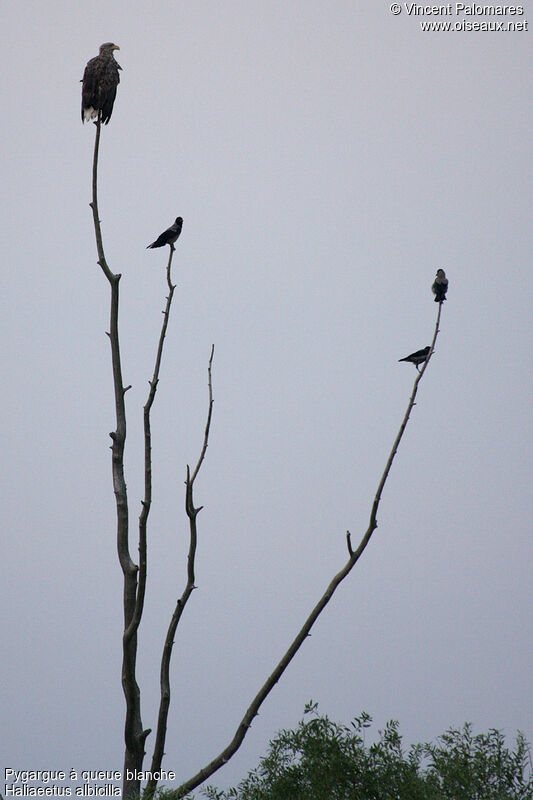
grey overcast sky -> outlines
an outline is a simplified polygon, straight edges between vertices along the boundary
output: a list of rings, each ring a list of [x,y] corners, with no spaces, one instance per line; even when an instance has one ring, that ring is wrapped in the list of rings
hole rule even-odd
[[[107,329],[110,291],[96,259],[89,200],[94,126],[80,124],[80,82],[86,62],[110,39],[120,45],[121,80],[112,119],[101,135],[100,210],[109,265],[122,274],[121,331],[129,423],[126,464],[133,538],[142,494],[142,416],[164,303],[166,251],[144,249],[179,213],[185,220],[175,259],[177,288],[153,419],[154,501],[149,534],[149,587],[138,647],[144,725],[156,725],[160,649],[171,611],[185,580],[187,528],[183,507],[185,466],[199,454],[207,405],[206,367],[211,343],[215,343],[213,428],[207,458],[195,492],[201,511],[196,585],[176,641],[172,672],[173,694],[164,766],[186,779],[226,745],[249,702],[346,556],[345,530],[357,540],[367,525],[373,495],[411,392],[415,369],[397,359],[430,343],[437,310],[429,289],[437,267],[444,266],[451,281],[438,343],[382,501],[378,527],[370,546],[261,710],[236,758],[213,779],[223,787],[251,769],[278,728],[295,725],[311,697],[332,717],[347,722],[364,708],[379,726],[397,717],[406,742],[430,740],[450,726],[472,721],[476,731],[497,727],[533,738],[532,468],[531,111],[531,32],[422,32],[420,16],[390,13],[388,0],[187,0],[4,2],[2,6],[3,310],[1,617],[0,767],[122,769],[124,704],[120,682],[122,581],[115,550],[115,516],[108,433],[115,426]],[[452,14],[451,24],[496,19]],[[520,15],[499,20],[533,22],[530,3]]]

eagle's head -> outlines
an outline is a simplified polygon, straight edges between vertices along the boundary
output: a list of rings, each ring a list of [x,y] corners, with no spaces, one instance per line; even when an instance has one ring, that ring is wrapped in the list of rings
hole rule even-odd
[[[112,56],[114,50],[120,50],[119,46],[111,42],[108,42],[101,45],[99,49],[99,55]]]

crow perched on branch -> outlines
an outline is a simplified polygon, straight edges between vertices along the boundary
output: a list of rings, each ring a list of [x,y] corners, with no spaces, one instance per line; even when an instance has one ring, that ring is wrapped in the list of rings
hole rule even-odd
[[[418,365],[425,362],[430,351],[430,346],[426,346],[426,347],[420,350],[416,351],[412,353],[406,357],[398,360],[401,362],[408,362],[414,364],[418,371]]]
[[[147,249],[151,248],[152,249],[162,247],[168,244],[172,247],[180,235],[182,229],[183,221],[183,217],[177,217],[173,225],[166,230],[151,244],[147,246]]]

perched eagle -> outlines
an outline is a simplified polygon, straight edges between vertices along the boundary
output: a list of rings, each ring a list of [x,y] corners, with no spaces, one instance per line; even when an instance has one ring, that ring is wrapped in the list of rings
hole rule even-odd
[[[432,290],[435,296],[434,298],[435,302],[441,302],[446,300],[446,295],[448,287],[448,280],[443,269],[439,268],[436,274],[436,278],[432,286]]]
[[[418,351],[414,352],[406,357],[398,360],[401,362],[406,362],[413,363],[418,371],[418,365],[426,361],[427,358],[430,351],[430,346],[426,346],[426,347]]]
[[[114,58],[113,51],[120,49],[118,45],[110,42],[101,45],[99,49],[99,55],[89,60],[86,66],[82,82],[82,95],[81,114],[82,122],[97,119],[100,111],[101,122],[107,124],[111,116],[118,86],[120,79],[119,74],[120,66]]]
[[[182,229],[183,221],[183,217],[177,217],[173,225],[166,230],[151,244],[147,246],[147,249],[151,248],[152,249],[162,247],[168,244],[172,248],[179,237]]]

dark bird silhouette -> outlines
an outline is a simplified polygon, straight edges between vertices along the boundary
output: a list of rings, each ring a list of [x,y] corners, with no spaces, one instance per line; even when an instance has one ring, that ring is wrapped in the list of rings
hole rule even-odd
[[[100,45],[99,55],[89,60],[86,66],[82,82],[82,93],[81,116],[83,122],[97,119],[100,111],[101,121],[104,125],[108,123],[112,113],[118,85],[120,81],[119,72],[121,68],[114,58],[113,51],[121,49],[116,45],[110,42]]]
[[[446,295],[448,287],[448,280],[443,269],[439,268],[436,274],[436,278],[432,286],[432,291],[435,296],[434,298],[435,302],[442,302],[446,299]]]
[[[431,347],[427,346],[422,349],[412,353],[406,357],[398,360],[401,362],[406,362],[413,363],[418,371],[418,365],[425,362],[429,354]]]
[[[152,248],[152,249],[162,247],[168,244],[173,248],[174,244],[179,237],[182,229],[183,221],[182,217],[177,217],[173,225],[166,230],[151,244],[147,246],[147,249]]]

